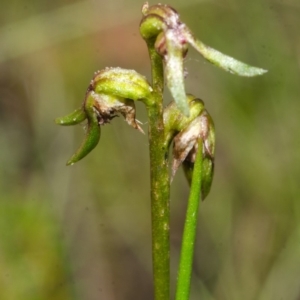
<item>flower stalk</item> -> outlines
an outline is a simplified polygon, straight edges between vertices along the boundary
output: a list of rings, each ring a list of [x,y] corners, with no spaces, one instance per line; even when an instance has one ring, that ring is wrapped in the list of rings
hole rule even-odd
[[[148,109],[149,127],[149,139],[151,183],[151,205],[152,227],[152,248],[153,268],[154,290],[154,300],[166,300],[170,298],[170,205],[169,201],[170,195],[170,187],[168,153],[168,149],[165,144],[164,135],[164,130],[162,114],[162,109],[159,104]]]
[[[147,108],[149,124],[149,143],[150,165],[151,203],[152,237],[152,256],[154,291],[154,300],[170,300],[170,205],[169,201],[170,197],[170,179],[169,175],[168,148],[165,142],[165,132],[163,116],[163,97],[164,81],[163,62],[161,57],[155,49],[155,39],[151,38],[146,40],[151,64],[152,83],[153,89],[151,104]]]
[[[184,228],[180,258],[177,282],[176,291],[176,300],[188,300],[190,292],[190,284],[192,271],[192,267],[196,234],[198,215],[199,206],[201,202],[201,191],[202,187],[201,182],[202,182],[203,156],[202,151],[197,151],[196,158],[192,177],[191,188],[188,203]],[[201,137],[198,142],[198,149],[202,149],[203,145]]]

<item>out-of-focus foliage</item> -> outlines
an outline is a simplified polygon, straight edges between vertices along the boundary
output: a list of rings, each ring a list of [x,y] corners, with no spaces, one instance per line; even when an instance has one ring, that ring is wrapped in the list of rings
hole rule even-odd
[[[87,87],[94,71],[110,66],[134,69],[149,77],[149,64],[145,45],[139,34],[142,1],[11,1],[5,0],[1,2],[0,19],[0,278],[0,299],[115,299],[152,299],[149,176],[149,164],[146,137],[124,124],[124,120],[115,118],[111,124],[103,127],[99,146],[86,159],[71,167],[65,167],[65,161],[83,138],[83,127],[67,128],[55,126],[53,119],[78,107],[82,101]],[[250,300],[299,299],[300,257],[300,190],[299,186],[300,170],[299,98],[300,59],[299,50],[300,6],[297,0],[278,1],[268,0],[195,1],[167,2],[180,12],[181,18],[202,41],[225,53],[246,62],[269,70],[265,76],[249,79],[230,75],[204,61],[192,49],[184,62],[190,73],[186,80],[186,90],[201,98],[214,120],[216,129],[216,143],[215,177],[210,194],[201,207],[199,228],[196,247],[191,299]],[[175,280],[188,187],[183,174],[179,172],[173,181],[171,223],[173,284]],[[143,104],[138,104],[136,117],[143,122],[147,121]]]
[[[73,292],[69,261],[63,248],[62,238],[58,231],[58,227],[53,217],[49,215],[49,209],[45,209],[43,204],[37,205],[30,201],[24,202],[13,199],[5,200],[1,198],[0,211],[0,227],[1,249],[0,254],[1,270],[0,281],[1,297],[8,300],[19,299],[65,299],[72,298]]]

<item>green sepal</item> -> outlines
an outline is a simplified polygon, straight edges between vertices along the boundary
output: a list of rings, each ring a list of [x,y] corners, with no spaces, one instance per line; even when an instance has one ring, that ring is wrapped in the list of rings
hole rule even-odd
[[[260,68],[254,67],[237,60],[232,57],[226,55],[206,45],[202,42],[194,38],[189,29],[185,26],[184,34],[188,42],[192,46],[207,60],[211,63],[224,70],[230,73],[241,76],[251,77],[264,74],[267,70]]]
[[[83,107],[80,107],[73,112],[63,117],[60,117],[55,119],[55,123],[59,125],[66,126],[75,125],[80,123],[84,121],[87,117],[86,112],[85,112]]]
[[[152,91],[152,87],[150,85],[147,81],[146,78],[134,70],[130,70],[119,68],[107,68],[97,73],[93,80],[94,90],[98,94],[104,93],[109,95],[113,95],[119,97],[134,100],[138,100],[147,99]]]
[[[91,97],[93,96],[89,95],[85,103],[85,108],[87,115],[88,122],[87,127],[86,135],[84,140],[80,147],[79,148],[72,157],[68,160],[67,165],[72,165],[82,159],[96,147],[100,139],[100,132],[101,134],[100,126],[98,122],[97,113],[94,107],[94,104],[95,100]]]
[[[186,100],[185,86],[184,81],[183,56],[186,50],[185,50],[183,45],[177,37],[176,39],[176,31],[171,29],[166,31],[165,35],[166,43],[167,54],[165,57],[166,62],[165,65],[165,70],[167,81],[167,85],[178,107],[182,112],[185,116],[189,117],[189,106]]]

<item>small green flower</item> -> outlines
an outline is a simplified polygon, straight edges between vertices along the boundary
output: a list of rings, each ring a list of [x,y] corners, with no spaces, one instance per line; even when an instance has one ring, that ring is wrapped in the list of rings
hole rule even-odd
[[[202,199],[204,199],[209,193],[213,178],[215,145],[215,133],[213,121],[204,106],[204,102],[200,99],[196,98],[192,95],[186,95],[186,102],[189,106],[190,115],[188,117],[183,114],[174,101],[173,101],[165,108],[164,112],[165,142],[168,148],[173,140],[173,155],[171,180],[173,179],[180,165],[182,165],[187,179],[190,185],[191,182],[195,161],[199,143],[199,139],[202,139],[203,149],[201,149],[203,154],[202,173]]]
[[[133,70],[127,70],[119,68],[107,68],[101,71],[96,72],[87,90],[85,98],[82,107],[68,115],[54,120],[59,125],[75,125],[87,119],[87,128],[85,138],[82,144],[72,157],[68,160],[67,165],[71,165],[80,160],[93,150],[97,145],[100,139],[100,135],[101,131],[100,126],[109,123],[115,117],[121,114],[129,125],[143,133],[144,133],[138,122],[135,118],[135,106],[134,101],[137,100],[147,102],[152,89],[145,77]]]
[[[179,15],[174,9],[167,5],[160,4],[149,7],[147,3],[142,7],[143,18],[140,27],[140,31],[143,38],[147,41],[156,39],[155,43],[156,51],[163,57],[165,64],[165,73],[167,81],[167,85],[172,95],[180,110],[187,116],[189,115],[189,107],[185,96],[183,60],[186,54],[189,45],[196,49],[204,58],[213,64],[233,74],[250,77],[265,74],[266,70],[250,66],[220,52],[206,45],[195,38],[189,28],[179,20]]]
[[[194,119],[186,128],[176,135],[174,139],[172,171],[172,178],[173,178],[179,166],[182,164],[189,184],[191,184],[192,175],[197,152],[201,150],[203,154],[202,173],[202,183],[201,187],[202,191],[202,199],[204,200],[209,193],[213,178],[215,146],[215,134],[213,121],[207,111],[204,109],[199,116]],[[202,139],[203,148],[198,150],[199,139]]]

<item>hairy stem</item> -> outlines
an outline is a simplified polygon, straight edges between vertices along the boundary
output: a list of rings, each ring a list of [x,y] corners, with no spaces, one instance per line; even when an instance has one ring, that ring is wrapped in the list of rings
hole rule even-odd
[[[149,137],[151,180],[151,200],[152,222],[152,246],[153,266],[154,288],[154,300],[170,300],[170,231],[169,227],[170,217],[170,209],[169,205],[170,189],[168,165],[168,149],[164,142],[163,106],[163,87],[164,83],[163,70],[163,65],[161,57],[157,54],[154,48],[154,43],[148,42],[148,47],[151,63],[152,75],[153,97],[151,103],[147,108],[149,121]]]
[[[192,178],[191,188],[188,203],[183,235],[178,274],[176,296],[176,300],[189,300],[191,278],[193,258],[197,224],[198,214],[199,205],[201,201],[201,188],[202,166],[203,157],[202,152],[202,145],[203,143],[201,139],[199,139],[198,150],[196,157]]]

